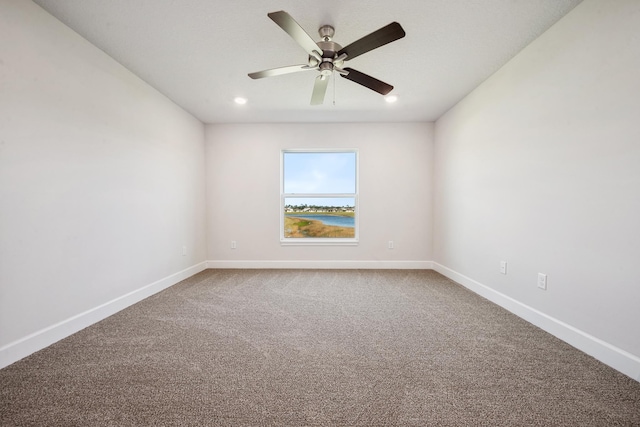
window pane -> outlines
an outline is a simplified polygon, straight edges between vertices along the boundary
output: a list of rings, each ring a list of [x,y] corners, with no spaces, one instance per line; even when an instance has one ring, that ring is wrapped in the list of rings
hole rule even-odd
[[[356,154],[352,152],[284,152],[284,193],[295,194],[331,193],[336,194],[354,194],[356,190]]]
[[[284,238],[355,238],[355,201],[354,197],[334,198],[319,197],[315,198],[299,198],[291,197],[285,199],[284,214]]]

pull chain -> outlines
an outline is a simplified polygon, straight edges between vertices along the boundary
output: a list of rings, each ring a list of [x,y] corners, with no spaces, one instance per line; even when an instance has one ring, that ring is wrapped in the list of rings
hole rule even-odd
[[[336,98],[335,93],[336,95],[336,75],[335,77],[336,72],[335,72],[331,74],[333,74],[333,104],[334,108],[336,104],[335,100]]]

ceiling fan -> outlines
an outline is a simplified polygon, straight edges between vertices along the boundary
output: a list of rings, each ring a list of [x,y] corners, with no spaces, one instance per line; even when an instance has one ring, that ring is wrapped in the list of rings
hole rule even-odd
[[[311,105],[319,105],[323,103],[330,76],[335,72],[347,79],[359,84],[383,95],[387,95],[394,87],[354,69],[347,67],[343,68],[343,63],[367,52],[404,37],[405,32],[399,23],[393,22],[379,29],[344,47],[332,41],[334,30],[333,26],[325,25],[318,30],[322,41],[315,42],[295,20],[286,11],[270,12],[268,16],[301,46],[308,53],[308,63],[265,70],[247,74],[253,79],[257,79],[304,71],[315,70],[320,71],[320,75],[316,77],[311,99]]]

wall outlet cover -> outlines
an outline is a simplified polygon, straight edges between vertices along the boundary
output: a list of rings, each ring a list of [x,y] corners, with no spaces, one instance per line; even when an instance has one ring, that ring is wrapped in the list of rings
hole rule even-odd
[[[538,277],[537,284],[538,288],[545,290],[547,289],[547,275],[542,273],[538,273]]]

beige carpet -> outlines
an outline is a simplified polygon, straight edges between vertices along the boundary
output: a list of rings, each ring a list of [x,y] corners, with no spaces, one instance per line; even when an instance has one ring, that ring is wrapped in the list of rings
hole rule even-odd
[[[207,270],[0,371],[0,425],[5,426],[65,426],[200,425],[223,426],[392,426],[463,425],[510,426],[591,426],[640,425],[640,384],[461,287],[433,271],[381,270]]]

